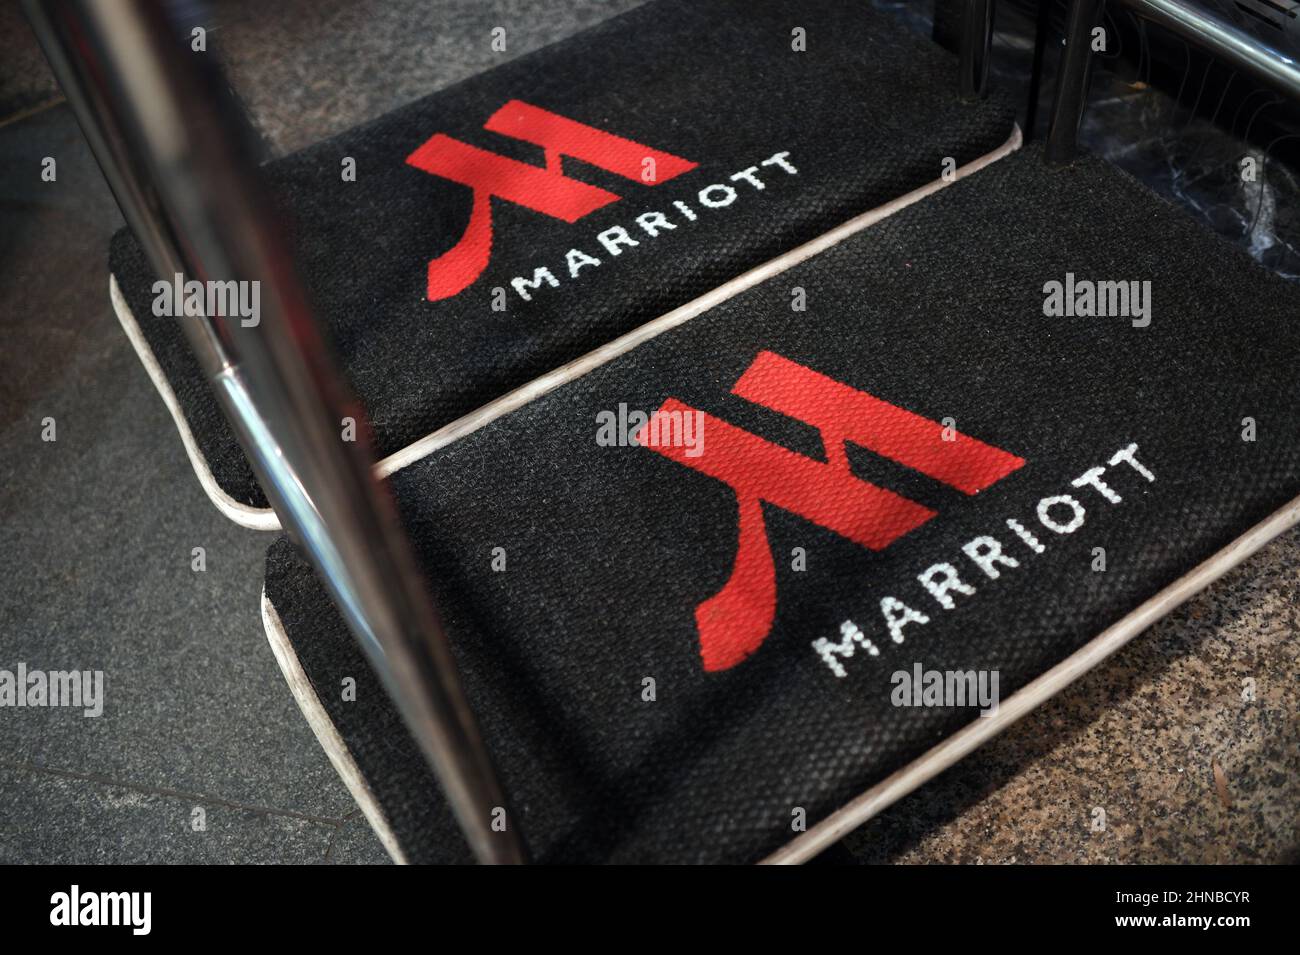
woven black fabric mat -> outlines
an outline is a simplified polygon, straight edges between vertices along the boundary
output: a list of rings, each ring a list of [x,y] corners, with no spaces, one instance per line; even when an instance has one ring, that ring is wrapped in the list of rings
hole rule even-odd
[[[957,70],[951,55],[864,4],[659,0],[266,167],[295,232],[297,261],[346,373],[373,422],[380,456],[389,455],[486,402],[796,246],[857,215],[941,177],[946,157],[960,165],[1000,147],[1012,133],[1012,109],[1001,99],[963,105],[955,95]],[[133,236],[124,230],[113,241],[109,263],[220,488],[237,501],[263,508],[266,500],[186,345],[178,319],[154,315],[154,276]],[[355,182],[344,179],[348,159],[355,161]]]
[[[542,861],[754,861],[789,840],[798,810],[814,822],[975,718],[976,708],[896,705],[897,671],[996,671],[1004,698],[1300,493],[1299,395],[1292,372],[1300,346],[1300,295],[1116,169],[1092,159],[1053,169],[1027,148],[397,473],[392,484],[444,613],[472,698],[535,856]],[[267,592],[305,669],[410,859],[458,859],[464,853],[430,776],[319,585],[292,545],[283,539],[268,552]],[[703,446],[664,426],[654,448],[616,440],[638,430],[633,411],[702,411]],[[1085,315],[1088,283],[1129,282],[1128,315]],[[357,703],[338,700],[345,675],[362,684]],[[1052,314],[1062,295],[1070,291],[1074,315]],[[807,310],[792,309],[793,289],[805,290]]]

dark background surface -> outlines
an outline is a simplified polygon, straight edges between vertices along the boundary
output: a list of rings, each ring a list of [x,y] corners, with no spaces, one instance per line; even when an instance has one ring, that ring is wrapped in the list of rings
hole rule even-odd
[[[293,704],[264,640],[256,609],[268,536],[236,528],[211,507],[194,479],[173,426],[110,311],[105,263],[108,238],[122,221],[12,2],[0,4],[0,357],[0,575],[0,666],[106,668],[107,707],[98,721],[47,710],[0,711],[0,861],[381,861],[384,856]],[[856,857],[876,861],[1239,861],[1293,859],[1298,846],[1295,714],[1300,710],[1300,663],[1295,652],[1300,535],[1293,531],[996,741],[850,838]],[[215,38],[270,153],[283,154],[635,5],[629,2],[223,3]],[[1148,116],[1151,132],[1128,137],[1159,150],[1215,134],[1207,123],[1153,90],[1126,89],[1097,99],[1093,116],[1113,107]],[[1291,170],[1272,165],[1270,208],[1291,209]],[[490,51],[489,30],[504,23],[512,33],[507,55]],[[39,182],[40,159],[59,158],[58,184]],[[1260,683],[1257,707],[1238,705],[1245,677]],[[927,4],[879,3],[905,14],[923,21]],[[40,420],[58,420],[59,442],[40,443]],[[207,548],[207,574],[189,570],[193,546]],[[1025,51],[1021,39],[1007,35],[998,43],[1008,56]],[[193,808],[207,811],[207,832],[190,831]],[[1212,764],[1223,768],[1229,803],[1216,792]],[[1092,809],[1107,811],[1107,831],[1091,832]]]

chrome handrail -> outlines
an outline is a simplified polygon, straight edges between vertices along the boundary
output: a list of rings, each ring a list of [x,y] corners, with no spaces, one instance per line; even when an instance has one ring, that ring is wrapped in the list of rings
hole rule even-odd
[[[283,526],[302,545],[434,771],[477,859],[492,863],[523,862],[524,846],[460,683],[448,642],[392,500],[375,479],[366,418],[335,367],[277,224],[236,104],[208,53],[194,50],[174,5],[155,0],[25,0],[27,14],[126,218],[161,277],[260,283],[260,320],[247,328],[236,316],[177,317],[237,434]],[[348,418],[355,422],[355,440],[345,440]]]
[[[1183,0],[1111,0],[1126,7],[1136,15],[1164,27],[1236,68],[1275,88],[1294,101],[1300,101],[1300,62],[1254,38],[1248,32],[1217,15]],[[1051,162],[1069,162],[1077,153],[1077,132],[1086,106],[1092,56],[1089,47],[1092,29],[1100,24],[1105,0],[1072,0],[1065,43],[1047,140],[1046,157]]]

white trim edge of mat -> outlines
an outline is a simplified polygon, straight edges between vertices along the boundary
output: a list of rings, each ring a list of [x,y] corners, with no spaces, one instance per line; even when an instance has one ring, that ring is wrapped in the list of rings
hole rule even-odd
[[[277,612],[262,589],[260,600],[261,616],[265,632],[273,654],[305,719],[329,760],[391,858],[397,864],[407,864],[407,860],[387,819],[346,746],[302,668]]]
[[[1280,535],[1300,523],[1300,498],[1296,498],[1121,618],[1064,660],[1046,671],[1000,704],[996,714],[972,722],[804,832],[763,860],[762,864],[801,864],[837,842],[895,802],[925,784],[1074,682],[1187,600],[1228,573]]]
[[[833,845],[851,832],[949,768],[1094,668],[1152,625],[1235,568],[1273,540],[1300,523],[1300,498],[1296,498],[1112,624],[1075,652],[1048,670],[999,705],[997,715],[973,721],[904,767],[868,789],[763,860],[760,864],[801,864]],[[261,616],[273,653],[309,726],[389,854],[399,863],[406,863],[395,836],[368,786],[302,669],[276,611],[262,589]]]
[[[165,404],[180,435],[188,459],[205,493],[222,514],[241,526],[256,530],[278,530],[280,526],[274,511],[269,508],[257,508],[237,501],[221,489],[196,441],[167,378],[156,359],[117,283],[116,277],[110,273],[110,297],[115,314],[154,386]]]
[[[1015,123],[1005,144],[955,170],[952,180],[940,178],[847,221],[825,233],[750,270],[695,299],[453,421],[376,463],[376,476],[383,479],[510,412],[529,403],[694,317],[830,248],[862,230],[1017,151],[1024,143],[1019,125]],[[241,526],[256,530],[281,530],[277,515],[269,508],[258,508],[236,501],[220,488],[194,438],[173,391],[118,286],[115,276],[110,273],[110,297],[118,320],[172,416],[193,469],[209,498],[224,515]]]

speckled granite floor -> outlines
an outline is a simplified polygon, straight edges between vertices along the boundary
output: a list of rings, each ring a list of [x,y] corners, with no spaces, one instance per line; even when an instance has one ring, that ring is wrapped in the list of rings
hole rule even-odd
[[[106,711],[98,720],[39,710],[0,710],[0,862],[295,861],[376,862],[386,858],[296,710],[263,638],[255,609],[267,536],[241,530],[216,513],[195,483],[169,419],[110,312],[105,265],[107,238],[121,221],[67,107],[62,105],[10,0],[0,3],[0,270],[0,448],[0,572],[8,583],[0,608],[0,664],[106,669]],[[984,749],[853,835],[836,858],[875,862],[1295,861],[1300,838],[1300,533],[1293,531]],[[237,2],[223,4],[214,37],[271,153],[286,152],[634,5],[633,0],[395,3]],[[59,157],[58,183],[33,187],[41,156]],[[508,52],[492,53],[486,39],[498,24],[507,27]],[[58,442],[39,441],[40,421],[50,415],[58,422]],[[190,548],[206,547],[208,571],[190,571]]]
[[[1064,863],[1300,862],[1300,532],[1292,531],[1132,642],[1119,653],[977,753],[850,836],[846,847],[865,862]],[[1224,793],[1216,782],[1215,762],[1222,770]]]

